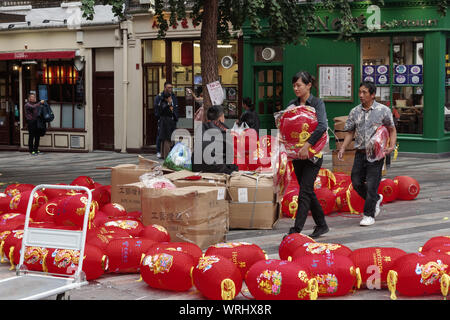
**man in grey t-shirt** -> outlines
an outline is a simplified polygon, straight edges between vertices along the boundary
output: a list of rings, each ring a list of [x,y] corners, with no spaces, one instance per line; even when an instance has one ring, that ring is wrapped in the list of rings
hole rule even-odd
[[[351,174],[352,185],[356,192],[365,200],[363,218],[360,223],[361,226],[368,226],[374,224],[375,218],[380,213],[380,207],[383,197],[378,194],[378,188],[381,180],[384,158],[373,162],[368,162],[366,147],[368,147],[370,140],[380,126],[384,125],[389,130],[389,144],[384,151],[385,156],[395,150],[397,135],[391,110],[386,106],[375,101],[376,87],[372,82],[362,82],[358,91],[361,104],[353,108],[350,112],[344,128],[346,134],[342,145],[338,153],[338,159],[342,160],[343,155],[348,144],[355,138],[355,144],[356,152]]]

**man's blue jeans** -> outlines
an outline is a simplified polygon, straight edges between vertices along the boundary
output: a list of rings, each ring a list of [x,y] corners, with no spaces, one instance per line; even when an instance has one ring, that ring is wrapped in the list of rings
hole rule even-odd
[[[351,176],[353,187],[358,194],[365,200],[364,209],[364,215],[374,217],[376,204],[379,199],[378,190],[382,174],[382,169],[384,162],[384,158],[374,162],[369,162],[365,153],[356,151]]]

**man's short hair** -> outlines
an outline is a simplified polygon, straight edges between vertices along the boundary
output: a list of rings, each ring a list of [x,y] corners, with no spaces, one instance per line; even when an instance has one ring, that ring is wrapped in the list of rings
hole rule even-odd
[[[362,86],[366,87],[369,91],[370,94],[372,94],[376,92],[376,87],[374,83],[370,81],[364,81],[360,84],[360,88]]]
[[[167,85],[171,85],[173,84],[169,81],[167,81],[164,83],[164,87],[165,89]]]
[[[36,94],[34,93],[29,93],[28,96],[28,100],[31,96],[35,96],[36,98]]]
[[[207,119],[212,121],[217,120],[218,120],[221,115],[224,114],[223,107],[220,105],[214,105],[210,107],[209,107],[207,111]]]

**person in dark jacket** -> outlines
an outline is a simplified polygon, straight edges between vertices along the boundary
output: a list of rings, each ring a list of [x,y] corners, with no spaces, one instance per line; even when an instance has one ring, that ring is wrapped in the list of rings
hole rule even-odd
[[[31,155],[37,155],[41,152],[39,150],[40,136],[42,135],[42,131],[45,130],[45,125],[44,120],[40,118],[42,105],[45,103],[42,99],[40,102],[36,103],[36,94],[29,94],[27,103],[24,105],[25,111],[25,116],[27,124],[29,135],[28,143],[29,151]]]
[[[161,156],[164,160],[170,151],[171,147],[171,137],[173,132],[176,128],[176,124],[178,120],[177,114],[175,113],[174,108],[172,97],[170,93],[164,93],[163,99],[160,105],[161,106],[159,135],[161,143],[161,147],[160,148],[161,152]]]
[[[156,118],[158,127],[157,131],[156,144],[157,158],[161,158],[161,152],[160,123],[160,119],[162,110],[162,106],[161,104],[165,98],[164,99],[164,95],[169,94],[172,99],[173,109],[176,119],[178,119],[178,104],[176,95],[173,92],[173,85],[169,82],[164,82],[164,90],[159,94],[155,97],[154,104],[154,114]]]
[[[197,172],[223,173],[230,174],[234,171],[239,171],[238,167],[233,162],[233,147],[232,140],[227,138],[227,131],[229,129],[224,122],[225,122],[223,107],[219,105],[214,105],[208,108],[206,117],[207,121],[202,124],[202,133],[199,137],[196,133],[196,138],[194,144],[194,151],[192,157],[192,171]],[[227,163],[228,158],[231,162]]]
[[[243,107],[245,111],[244,112],[241,116],[237,123],[239,126],[245,123],[249,126],[247,127],[254,129],[258,134],[260,127],[260,123],[258,115],[255,110],[255,108],[250,98],[248,97],[247,97],[243,99]]]
[[[318,125],[299,152],[299,158],[292,161],[294,169],[300,188],[298,199],[298,206],[294,226],[290,228],[289,233],[300,233],[304,226],[309,210],[311,210],[313,219],[316,225],[313,232],[309,237],[316,238],[329,231],[325,218],[323,210],[314,192],[314,183],[323,162],[323,158],[309,158],[309,148],[317,143],[317,142],[327,130],[328,126],[325,105],[322,100],[312,95],[310,91],[316,80],[307,71],[299,71],[292,79],[293,89],[297,98],[289,102],[288,106],[293,105],[308,105],[315,109]]]

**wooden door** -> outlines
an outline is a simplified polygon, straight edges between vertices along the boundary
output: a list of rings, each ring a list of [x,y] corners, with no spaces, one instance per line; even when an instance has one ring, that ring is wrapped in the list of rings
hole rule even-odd
[[[18,87],[19,89],[18,78],[18,71],[13,71],[12,66],[13,64],[6,61],[2,61],[0,67],[0,145],[20,145],[20,126],[19,101]]]
[[[163,66],[144,66],[144,83],[145,87],[144,90],[145,94],[144,109],[144,117],[145,121],[144,126],[144,140],[146,146],[154,145],[156,144],[157,130],[157,122],[156,118],[154,114],[154,103],[155,97],[163,90],[160,87],[160,77],[162,70]]]
[[[93,135],[93,148],[99,150],[114,150],[114,72],[95,72],[93,76]]]
[[[283,108],[282,94],[283,84],[283,76],[282,67],[256,67],[254,75],[255,83],[255,95],[254,99],[255,103],[255,109],[260,117],[261,129],[271,129],[275,128],[275,123],[273,114]]]

